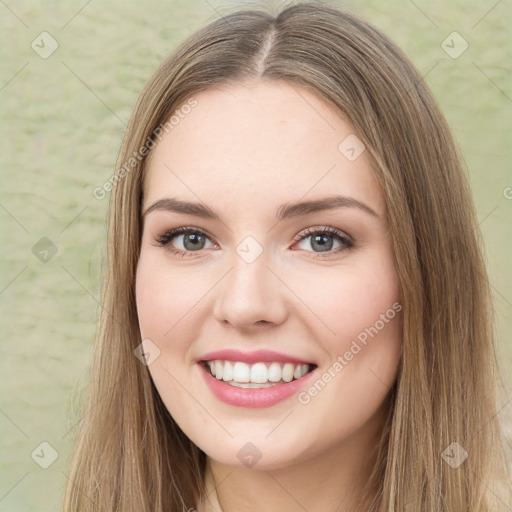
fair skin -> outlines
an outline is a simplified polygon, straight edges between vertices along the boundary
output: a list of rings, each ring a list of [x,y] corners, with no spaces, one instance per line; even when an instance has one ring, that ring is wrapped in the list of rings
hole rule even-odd
[[[219,215],[218,219],[155,208],[145,215],[137,274],[136,297],[142,339],[149,339],[161,352],[148,368],[164,403],[183,432],[208,455],[206,482],[211,493],[205,502],[197,505],[199,512],[322,511],[344,511],[368,478],[387,407],[386,397],[395,379],[401,346],[399,314],[388,313],[400,299],[383,197],[369,164],[366,150],[352,162],[337,147],[354,130],[333,108],[309,90],[281,82],[255,83],[211,89],[194,95],[198,105],[153,148],[144,190],[143,213],[160,199],[171,198],[204,204]],[[270,406],[254,408],[231,404],[219,399],[205,382],[202,355],[222,349],[235,349],[246,353],[261,349],[275,351],[310,362],[313,373],[306,375],[301,390]],[[317,200],[337,194],[357,201],[338,207],[275,220],[279,208],[284,203]],[[237,246],[250,235],[263,251],[250,264],[237,251]],[[354,356],[345,358],[341,369],[333,366],[371,326],[375,332]],[[196,237],[179,233],[163,246],[157,241],[170,229],[184,226],[196,229]],[[250,442],[258,461],[251,468],[236,455]],[[343,240],[327,232],[324,245],[315,242],[315,229],[333,227],[344,236]],[[332,378],[318,392],[307,390],[329,370]],[[188,253],[185,258],[170,252],[170,248]],[[197,231],[205,233],[198,244]]]

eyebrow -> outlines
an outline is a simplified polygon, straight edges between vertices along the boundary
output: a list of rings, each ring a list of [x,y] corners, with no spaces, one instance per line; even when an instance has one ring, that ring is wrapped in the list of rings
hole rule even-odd
[[[277,209],[276,218],[278,222],[291,217],[302,216],[321,211],[330,210],[336,208],[356,208],[362,210],[368,214],[378,218],[379,216],[371,207],[364,203],[351,197],[336,195],[316,200],[288,203],[282,205]],[[169,211],[197,216],[202,218],[220,220],[220,216],[205,204],[182,201],[175,198],[163,198],[152,204],[142,215],[144,217],[151,212],[158,210]]]

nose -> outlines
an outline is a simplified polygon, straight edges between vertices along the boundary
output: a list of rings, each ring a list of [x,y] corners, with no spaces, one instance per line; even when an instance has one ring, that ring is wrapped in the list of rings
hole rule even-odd
[[[287,307],[286,288],[276,276],[276,272],[269,268],[267,259],[261,255],[256,261],[249,263],[236,256],[233,261],[233,266],[217,288],[218,294],[215,301],[213,313],[215,318],[223,324],[228,324],[237,329],[242,330],[258,329],[262,327],[275,326],[281,324],[286,320],[288,313]]]

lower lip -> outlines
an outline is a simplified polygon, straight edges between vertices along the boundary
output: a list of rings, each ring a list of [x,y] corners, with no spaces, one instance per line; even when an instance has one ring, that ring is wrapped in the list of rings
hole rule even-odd
[[[243,388],[229,385],[225,381],[216,379],[202,364],[199,364],[204,380],[214,395],[220,400],[230,405],[249,408],[262,408],[272,406],[284,400],[297,393],[306,383],[314,372],[314,370],[300,378],[284,384],[279,384],[265,388]]]

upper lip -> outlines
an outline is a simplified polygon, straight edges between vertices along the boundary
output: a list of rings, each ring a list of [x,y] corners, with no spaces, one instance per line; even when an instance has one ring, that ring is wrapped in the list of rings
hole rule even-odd
[[[222,350],[214,351],[203,355],[198,361],[226,360],[236,362],[238,361],[250,364],[261,362],[277,362],[301,364],[312,364],[311,362],[297,357],[273,351],[261,349],[247,352],[234,349],[224,349]]]

